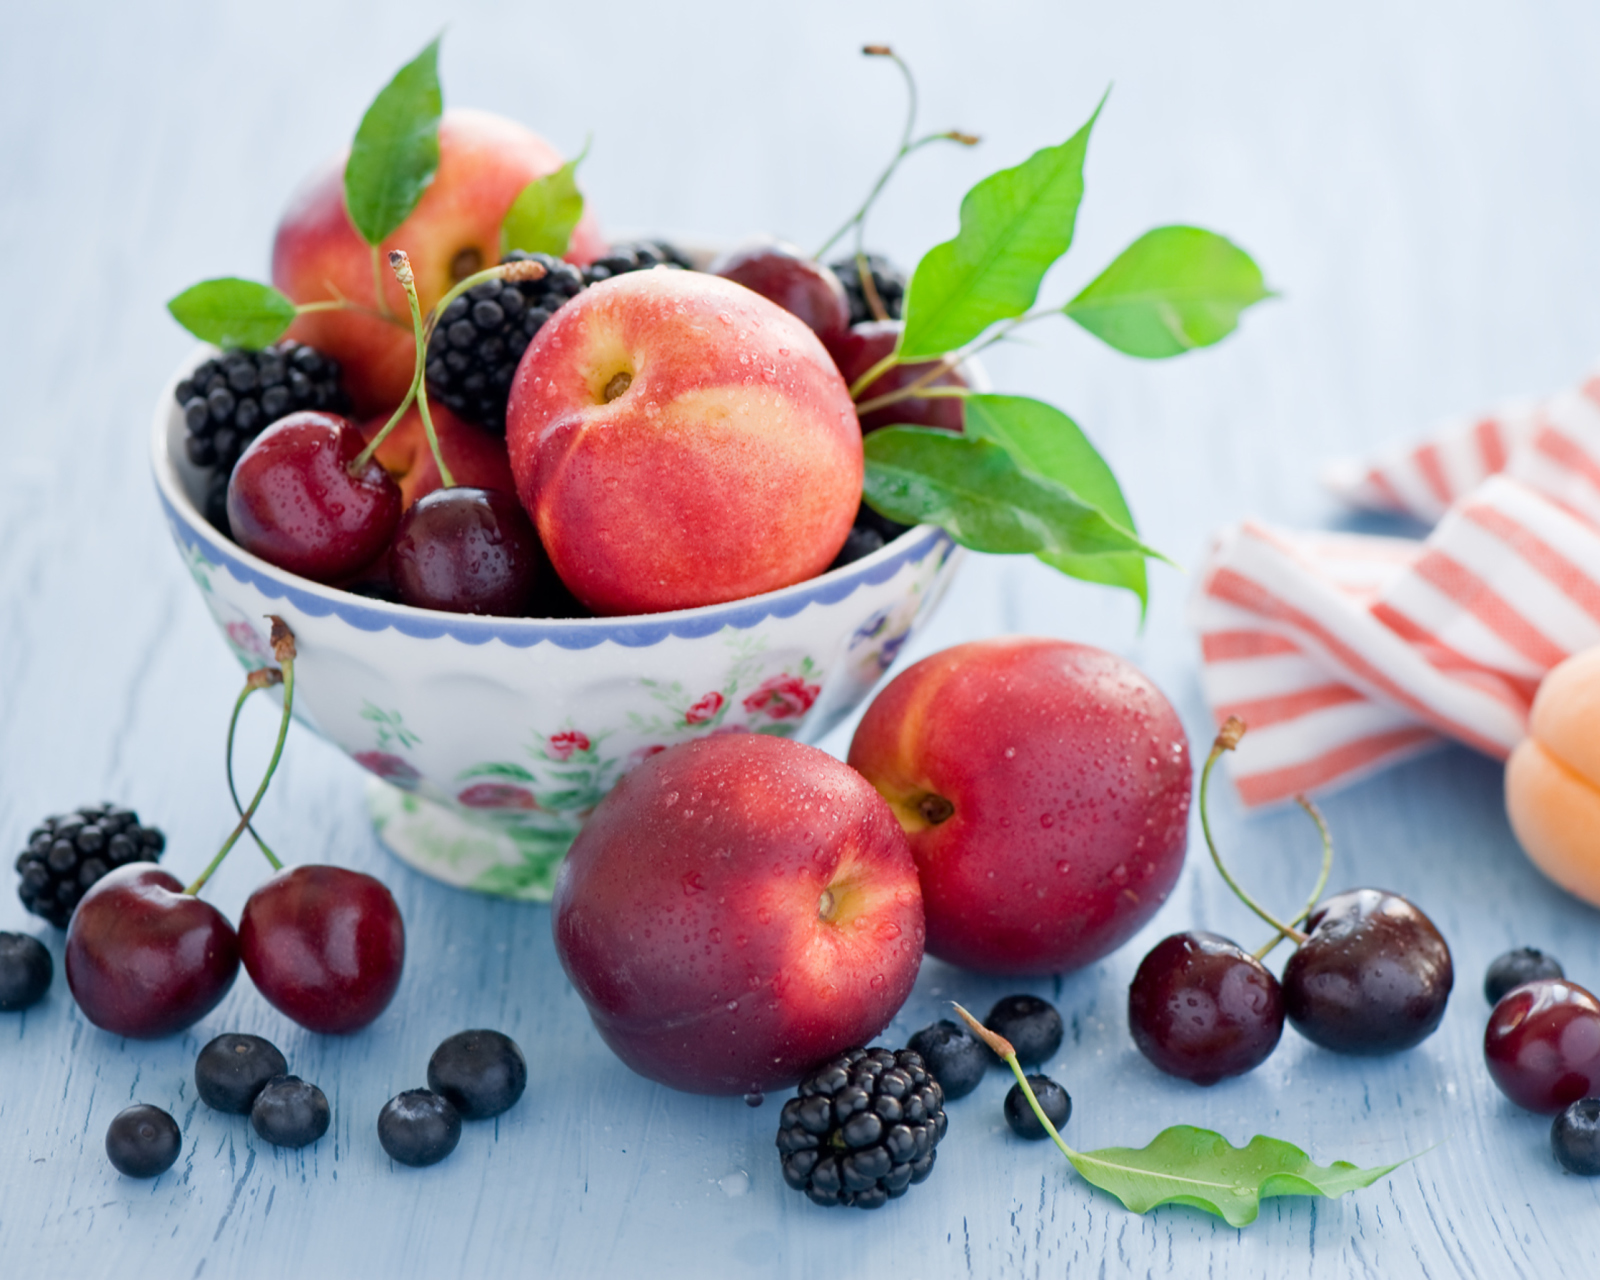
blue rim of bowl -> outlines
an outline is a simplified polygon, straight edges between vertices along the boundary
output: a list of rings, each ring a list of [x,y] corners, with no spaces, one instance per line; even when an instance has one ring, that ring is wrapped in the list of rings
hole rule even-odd
[[[179,409],[173,396],[177,383],[217,349],[202,344],[183,361],[164,387],[155,410],[151,459],[153,476],[164,513],[181,547],[223,568],[238,582],[252,586],[271,600],[284,600],[307,617],[334,617],[369,634],[389,629],[426,641],[446,636],[474,647],[494,640],[518,649],[547,642],[566,650],[590,649],[608,641],[629,648],[649,647],[671,637],[691,639],[712,635],[728,627],[746,631],[771,618],[790,618],[812,605],[829,605],[842,601],[863,587],[886,582],[908,564],[918,563],[937,553],[942,565],[956,546],[948,534],[937,526],[919,525],[880,550],[850,564],[786,588],[737,601],[660,614],[586,619],[487,618],[443,613],[367,599],[284,571],[245,551],[213,529],[189,499],[168,447]]]

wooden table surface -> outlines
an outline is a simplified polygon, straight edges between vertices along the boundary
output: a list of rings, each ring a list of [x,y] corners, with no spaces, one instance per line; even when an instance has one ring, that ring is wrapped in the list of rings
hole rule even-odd
[[[978,1010],[1019,985],[1058,1002],[1071,1033],[1052,1069],[1076,1100],[1068,1136],[1081,1148],[1142,1143],[1171,1122],[1212,1126],[1240,1143],[1259,1131],[1366,1165],[1422,1154],[1370,1189],[1336,1202],[1279,1198],[1242,1232],[1181,1206],[1139,1218],[1003,1127],[1000,1072],[957,1105],[934,1178],[879,1214],[819,1210],[783,1186],[772,1142],[778,1107],[680,1095],[633,1077],[601,1044],[553,958],[547,909],[457,893],[408,871],[375,843],[357,767],[298,727],[260,824],[291,860],[333,860],[379,874],[397,893],[411,950],[395,1005],[366,1033],[330,1040],[295,1029],[244,981],[188,1035],[142,1044],[98,1032],[77,1013],[61,976],[42,1005],[0,1018],[0,1268],[8,1276],[857,1275],[1556,1276],[1600,1262],[1600,1183],[1564,1175],[1549,1156],[1546,1120],[1517,1111],[1490,1086],[1481,1057],[1486,962],[1518,943],[1551,949],[1579,981],[1600,983],[1600,916],[1550,887],[1519,854],[1502,814],[1499,766],[1455,748],[1328,799],[1340,852],[1333,887],[1379,883],[1414,898],[1449,938],[1459,983],[1440,1031],[1414,1052],[1373,1061],[1334,1057],[1290,1032],[1254,1074],[1204,1091],[1160,1076],[1129,1043],[1125,985],[1151,942],[1186,926],[1258,937],[1195,843],[1178,891],[1142,935],[1100,965],[1052,982],[987,982],[931,961],[885,1039],[896,1044],[958,999]],[[805,6],[458,6],[444,40],[445,98],[516,115],[572,152],[595,137],[583,177],[608,225],[725,240],[768,229],[813,246],[851,209],[900,129],[894,73],[854,52],[863,40],[893,40],[921,72],[925,124],[983,133],[980,150],[921,153],[882,203],[870,239],[904,261],[953,232],[958,196],[979,175],[1071,133],[1115,81],[1092,147],[1077,246],[1046,290],[1063,298],[1146,227],[1183,220],[1223,230],[1253,251],[1281,293],[1221,348],[1157,366],[1118,357],[1064,324],[992,359],[996,383],[1067,407],[1111,457],[1150,540],[1193,570],[1213,527],[1246,514],[1302,525],[1341,519],[1315,486],[1318,462],[1414,432],[1438,416],[1573,382],[1600,350],[1598,13],[1577,3],[1296,6],[995,4],[974,8],[825,1]],[[7,862],[40,817],[100,797],[129,803],[169,833],[168,865],[192,875],[231,824],[220,750],[238,673],[161,525],[143,452],[157,390],[189,343],[161,307],[183,285],[214,274],[264,274],[271,230],[294,182],[346,141],[371,93],[439,27],[435,5],[295,0],[276,5],[58,3],[9,7],[0,53],[0,228],[10,291],[0,328],[0,847]],[[1182,605],[1193,578],[1159,568],[1143,634],[1130,602],[1026,563],[974,557],[908,661],[949,643],[1012,631],[1060,635],[1112,648],[1143,666],[1176,702],[1197,745],[1210,738]],[[502,1027],[528,1052],[530,1092],[500,1121],[469,1126],[452,1158],[423,1172],[390,1166],[374,1136],[379,1106],[423,1078],[428,1053],[446,1033],[477,1025]],[[268,1035],[332,1101],[333,1129],[305,1152],[279,1151],[195,1100],[191,1067],[200,1044],[230,1028]],[[1217,827],[1247,879],[1271,902],[1298,901],[1315,872],[1314,835],[1297,812],[1247,816],[1223,787]],[[134,1099],[170,1109],[185,1132],[179,1164],[152,1183],[117,1176],[102,1154],[106,1123]],[[244,848],[217,880],[215,901],[235,914],[262,868]],[[264,762],[273,720],[264,704],[245,718],[242,772]],[[21,911],[6,871],[0,927],[61,937]]]

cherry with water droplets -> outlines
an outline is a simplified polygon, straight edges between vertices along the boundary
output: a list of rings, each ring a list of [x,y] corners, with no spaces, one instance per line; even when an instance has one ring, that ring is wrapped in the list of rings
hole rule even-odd
[[[235,540],[248,551],[281,568],[319,582],[332,583],[355,574],[376,559],[389,544],[401,516],[402,496],[396,483],[377,461],[369,460],[353,475],[350,468],[368,444],[356,426],[345,418],[318,411],[302,411],[285,416],[257,436],[235,465],[227,488],[227,513]]]
[[[1191,931],[1170,936],[1155,946],[1142,961],[1129,989],[1129,1025],[1135,1045],[1161,1071],[1206,1086],[1252,1070],[1270,1055],[1282,1035],[1285,1011],[1281,985],[1263,963],[1231,941],[1209,932]]]
[[[393,897],[382,883],[366,874],[332,866],[312,864],[286,869],[271,877],[249,896],[240,919],[239,950],[252,980],[268,1002],[302,1026],[321,1033],[344,1034],[366,1027],[388,1006],[400,981],[405,949],[404,925]]]
[[[1586,989],[1563,979],[1545,978],[1512,989],[1494,1006],[1484,1036],[1484,1056],[1491,1077],[1504,1094],[1518,1105],[1535,1112],[1554,1114],[1584,1097],[1600,1095],[1600,1001]]]
[[[239,940],[231,924],[216,907],[186,892],[174,876],[153,864],[134,863],[111,871],[90,889],[73,914],[66,941],[65,968],[69,987],[88,1021],[113,1034],[142,1039],[163,1037],[193,1025],[219,1004],[234,983],[239,965]]]
[[[844,339],[849,330],[850,313],[848,296],[835,273],[828,266],[806,256],[794,246],[780,241],[761,240],[742,245],[716,259],[708,272],[747,287],[803,320],[829,348]]]
[[[389,578],[403,603],[421,608],[491,616],[524,616],[553,575],[531,520],[515,497],[499,491],[463,487],[434,490],[417,501],[402,516],[389,553]]]

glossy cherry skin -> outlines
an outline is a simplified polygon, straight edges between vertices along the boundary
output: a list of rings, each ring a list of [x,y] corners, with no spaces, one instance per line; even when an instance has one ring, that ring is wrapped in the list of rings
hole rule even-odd
[[[514,495],[492,490],[458,487],[433,491],[415,502],[402,516],[389,555],[390,578],[402,602],[420,608],[493,616],[525,616],[542,586],[552,575],[534,526]]]
[[[845,338],[849,329],[849,301],[843,287],[831,268],[808,257],[791,244],[761,239],[739,247],[713,261],[709,273],[734,281],[767,298],[804,321],[830,349]]]
[[[345,418],[317,411],[302,411],[285,416],[257,436],[236,463],[228,484],[227,512],[234,539],[247,550],[279,567],[325,584],[349,577],[376,559],[390,542],[401,516],[402,500],[399,487],[378,462],[371,461],[354,477],[347,469],[367,443],[358,428]]]
[[[1332,1051],[1358,1055],[1380,1055],[1412,1048],[1432,1033],[1441,1021],[1453,983],[1453,968],[1448,945],[1430,920],[1404,897],[1378,889],[1356,889],[1333,895],[1319,904],[1308,919],[1310,937],[1287,962],[1281,979],[1287,1017],[1305,1037]]]
[[[305,865],[281,871],[252,892],[241,915],[239,941],[244,964],[257,988],[271,1004],[303,1027],[325,1034],[348,1034],[369,1025],[389,1004],[400,981],[405,949],[404,927],[397,905],[386,887],[371,876],[330,865]]]
[[[829,348],[845,381],[851,386],[894,349],[902,328],[901,321],[890,321],[860,323]],[[892,425],[916,425],[962,431],[964,424],[963,400],[955,397],[910,397],[859,416],[864,433]],[[918,381],[936,366],[933,360],[896,365],[869,384],[856,397],[858,403],[899,390]],[[958,372],[949,370],[932,380],[930,387],[964,387],[968,384]]]
[[[1491,1078],[1506,1096],[1525,1109],[1555,1115],[1576,1100],[1600,1094],[1600,1000],[1585,989],[1563,979],[1546,978],[1510,990],[1494,1007],[1484,1036],[1484,1054]]]
[[[1261,962],[1229,940],[1209,932],[1193,931],[1172,935],[1156,945],[1141,962],[1129,990],[1129,1025],[1135,1045],[1160,1070],[1205,1086],[1250,1071],[1266,1059],[1280,1041],[1285,1015],[1281,984]]]
[[[88,891],[71,917],[65,952],[65,970],[72,993],[88,1021],[113,1034],[142,1039],[156,1038],[186,1029],[210,1012],[229,992],[239,970],[239,940],[228,920],[211,904],[182,892],[183,886],[172,874],[152,864],[134,863],[111,871]]]

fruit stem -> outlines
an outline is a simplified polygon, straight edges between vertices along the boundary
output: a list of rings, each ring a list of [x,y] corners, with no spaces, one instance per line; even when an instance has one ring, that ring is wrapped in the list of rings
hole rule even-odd
[[[249,673],[244,688],[238,697],[229,723],[225,757],[225,770],[229,791],[237,812],[242,815],[244,810],[236,788],[232,764],[233,750],[237,725],[245,702],[254,691],[281,683],[283,678],[280,669],[264,666]],[[274,870],[281,870],[283,865],[251,825],[248,829],[251,836]]]
[[[964,397],[972,393],[969,388],[961,387],[933,388],[930,384],[953,370],[958,362],[947,355],[939,360],[932,368],[906,386],[857,404],[856,409],[858,416],[910,398]]]
[[[1208,812],[1208,792],[1210,778],[1216,763],[1224,752],[1233,750],[1246,731],[1245,723],[1237,717],[1229,716],[1217,735],[1203,770],[1199,791],[1200,818],[1205,839],[1215,865],[1224,880],[1240,900],[1282,936],[1292,939],[1297,945],[1305,942],[1307,936],[1290,924],[1280,922],[1255,901],[1230,874],[1223,863],[1210,827]]]
[[[1066,1143],[1042,1109],[1033,1090],[1020,1066],[1014,1048],[1009,1041],[981,1024],[959,1003],[951,1002],[956,1011],[979,1038],[1008,1065],[1016,1078],[1030,1107],[1045,1131],[1067,1159],[1074,1162],[1078,1154]]]
[[[957,130],[949,130],[913,139],[918,109],[918,91],[909,67],[888,45],[866,45],[862,51],[865,56],[889,58],[896,65],[905,81],[908,101],[906,121],[898,149],[869,192],[864,202],[846,222],[835,231],[813,256],[818,261],[853,227],[855,231],[855,255],[864,290],[870,303],[876,298],[876,290],[869,284],[870,274],[866,269],[863,248],[866,216],[898,167],[910,154],[935,141],[954,141],[966,146],[976,145],[980,138]],[[880,321],[889,318],[880,301],[871,309]]]
[[[1310,916],[1327,884],[1332,864],[1333,849],[1330,831],[1319,809],[1308,797],[1300,793],[1295,799],[1317,826],[1322,843],[1323,853],[1319,877],[1305,906],[1289,923],[1296,925]],[[1287,936],[1280,931],[1273,939],[1253,954],[1258,961],[1263,959]]]
[[[247,809],[242,813],[239,821],[211,862],[184,892],[190,895],[198,894],[245,831],[265,794],[280,761],[292,714],[294,683],[294,662],[296,651],[293,633],[281,617],[268,614],[271,622],[271,644],[280,665],[284,691],[282,712],[276,744],[263,778]]]
[[[425,370],[428,333],[424,323],[415,286],[414,273],[404,250],[393,250],[389,255],[390,266],[406,294],[411,316],[416,350],[411,392],[415,397],[429,447],[439,472],[442,488],[455,488],[454,478],[443,457],[432,421],[427,398]]]

